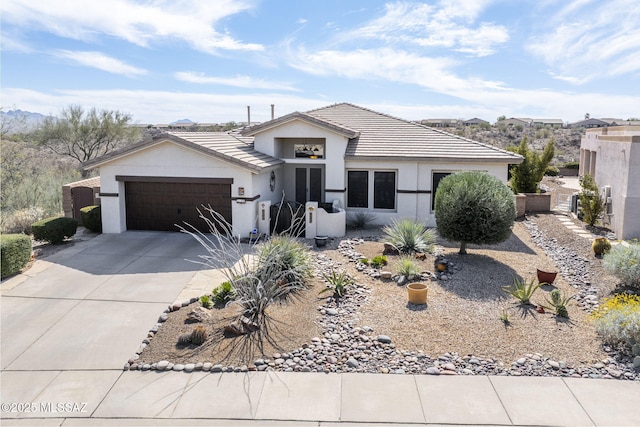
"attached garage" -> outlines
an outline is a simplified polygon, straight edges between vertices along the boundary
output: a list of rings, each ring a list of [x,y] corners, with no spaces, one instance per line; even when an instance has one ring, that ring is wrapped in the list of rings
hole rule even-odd
[[[116,180],[125,182],[125,196],[126,230],[133,230],[178,231],[176,224],[183,225],[187,223],[204,232],[208,231],[208,226],[199,216],[197,209],[203,205],[210,206],[224,217],[228,223],[232,225],[232,211],[231,188],[234,179],[216,178],[188,178],[117,176]]]
[[[252,139],[224,133],[206,132],[173,132],[160,135],[108,154],[85,164],[86,169],[99,168],[101,181],[100,198],[102,209],[102,224],[104,233],[118,233],[128,230],[180,231],[176,225],[191,224],[205,233],[209,231],[207,223],[199,217],[198,208],[209,205],[232,226],[231,233],[235,236],[248,236],[257,225],[258,201],[279,197],[281,188],[272,179],[283,164],[282,160],[254,150]]]

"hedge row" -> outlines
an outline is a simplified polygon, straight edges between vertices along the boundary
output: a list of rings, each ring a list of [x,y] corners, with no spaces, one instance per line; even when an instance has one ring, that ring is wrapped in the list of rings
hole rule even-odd
[[[55,217],[51,218],[47,218],[32,224],[32,231],[34,239],[37,240],[46,241],[52,244],[57,244],[72,236],[76,233],[78,222],[74,218],[60,217]]]
[[[27,264],[30,259],[32,251],[32,242],[29,236],[22,234],[6,234],[4,235],[0,235],[0,250],[1,254],[0,258],[1,268],[1,277],[2,279],[18,272]]]

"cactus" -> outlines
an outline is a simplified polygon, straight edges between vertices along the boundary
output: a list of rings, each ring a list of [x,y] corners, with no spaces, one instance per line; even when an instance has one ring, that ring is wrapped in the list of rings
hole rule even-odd
[[[185,346],[191,344],[191,333],[184,333],[186,334],[181,334],[178,338],[177,344],[180,345]]]
[[[203,344],[206,340],[208,335],[206,330],[204,326],[200,325],[197,325],[193,330],[190,335],[190,342],[195,345],[199,345]]]
[[[570,300],[574,298],[574,296],[566,297],[562,294],[560,290],[556,289],[550,292],[551,301],[547,300],[548,303],[552,305],[555,309],[556,313],[559,317],[568,318],[568,314],[567,305]]]
[[[608,239],[604,237],[600,237],[595,239],[592,244],[592,248],[596,256],[602,255],[609,252],[611,248],[611,244],[609,240]]]

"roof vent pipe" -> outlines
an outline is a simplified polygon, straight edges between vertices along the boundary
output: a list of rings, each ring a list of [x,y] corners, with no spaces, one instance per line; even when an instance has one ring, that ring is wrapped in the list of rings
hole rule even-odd
[[[251,106],[247,106],[247,126],[250,127],[251,125],[250,107]]]
[[[274,104],[271,104],[271,119],[272,121],[275,117],[275,115]]]

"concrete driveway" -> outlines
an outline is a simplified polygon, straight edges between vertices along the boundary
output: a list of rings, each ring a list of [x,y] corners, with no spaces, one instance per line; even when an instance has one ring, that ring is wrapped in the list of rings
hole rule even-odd
[[[120,370],[133,354],[165,308],[176,300],[187,285],[202,275],[202,266],[187,260],[196,260],[205,251],[191,236],[180,233],[146,232],[127,232],[120,234],[104,234],[76,244],[35,263],[31,269],[2,283],[1,312],[1,365],[3,371],[98,370],[111,369]],[[215,285],[204,276],[199,281],[209,292]]]

